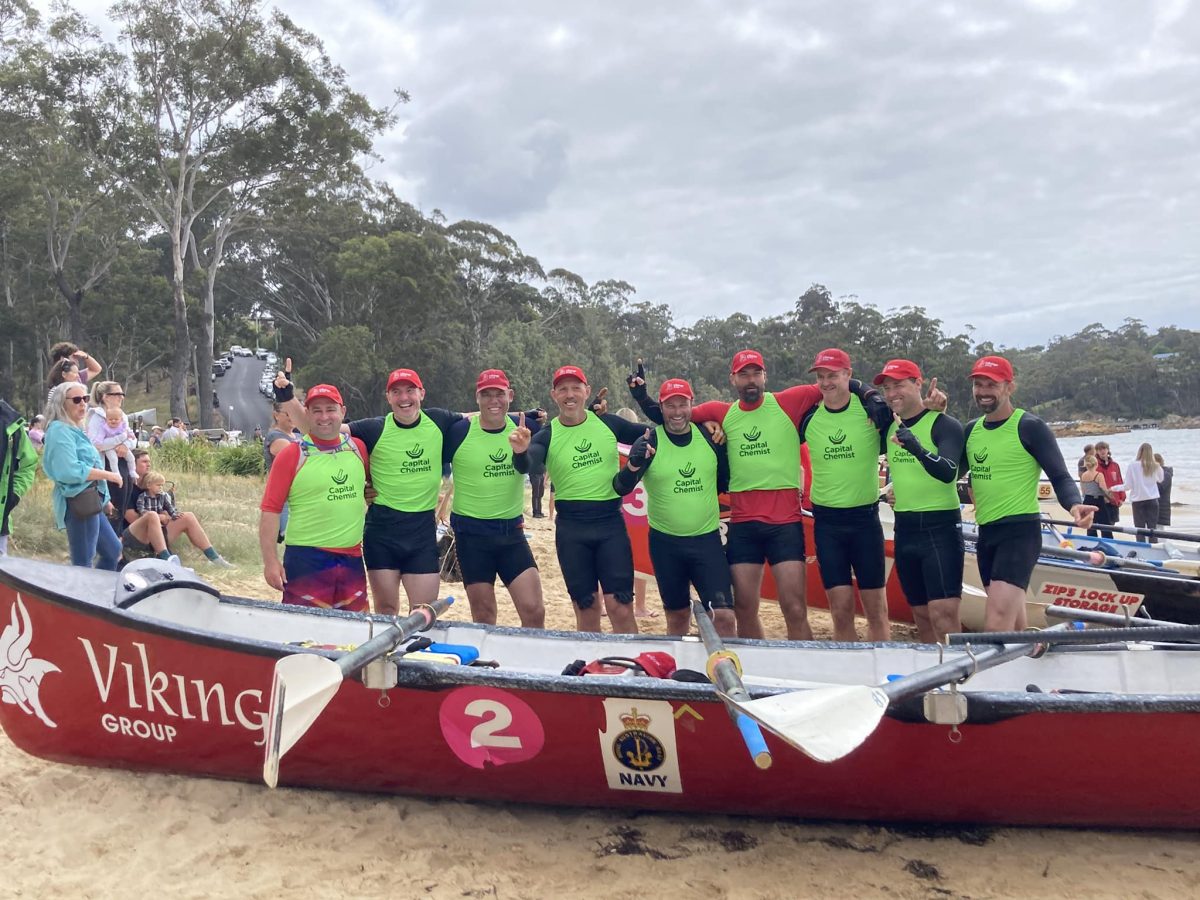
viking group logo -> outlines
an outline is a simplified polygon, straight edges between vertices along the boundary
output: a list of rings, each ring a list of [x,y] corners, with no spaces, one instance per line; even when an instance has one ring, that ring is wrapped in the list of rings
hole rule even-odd
[[[424,449],[418,445],[414,445],[412,449],[404,451],[409,458],[414,460],[419,459],[424,455]]]
[[[34,658],[29,650],[33,640],[33,628],[21,598],[18,594],[10,610],[10,623],[0,633],[0,701],[17,706],[28,715],[33,715],[51,728],[58,727],[42,708],[39,694],[41,681],[47,673],[61,672],[57,666],[47,661]]]
[[[751,431],[742,433],[745,440],[752,443],[756,442],[760,439],[762,434],[760,429],[756,426],[751,429]]]
[[[592,448],[592,443],[585,438],[580,445],[576,445],[574,449],[581,454],[589,452]]]
[[[846,439],[846,434],[843,430],[839,429],[833,434],[827,436],[831,444],[840,445],[844,443]]]
[[[497,449],[494,453],[489,454],[489,458],[495,463],[503,463],[507,457],[507,453],[502,449]]]
[[[647,772],[659,768],[666,759],[666,751],[661,741],[647,730],[652,722],[648,715],[638,713],[637,708],[633,707],[630,712],[619,716],[624,728],[613,740],[612,751],[615,758],[623,766],[638,772]]]
[[[692,478],[695,474],[696,470],[693,463],[689,462],[686,466],[678,470],[681,477],[688,479]]]
[[[349,476],[340,467],[338,471],[335,475],[331,475],[331,478],[334,483],[340,486],[347,483]]]
[[[988,451],[986,447],[982,451],[976,452],[972,452],[972,458],[976,464],[983,464],[988,459]]]

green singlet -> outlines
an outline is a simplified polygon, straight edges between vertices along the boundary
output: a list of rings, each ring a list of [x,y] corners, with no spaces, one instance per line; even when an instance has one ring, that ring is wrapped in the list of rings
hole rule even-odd
[[[800,488],[800,443],[796,425],[781,407],[773,394],[767,391],[760,406],[751,411],[743,410],[737,401],[731,405],[722,422],[727,439],[731,492]]]
[[[1040,465],[1021,444],[1018,432],[1019,422],[1025,412],[1021,409],[1014,409],[1013,414],[997,428],[987,430],[984,419],[977,420],[967,440],[966,451],[975,503],[975,522],[980,525],[1017,515],[1038,515],[1040,511],[1038,501],[1038,485],[1041,473]]]
[[[457,514],[478,519],[512,519],[522,515],[524,504],[524,475],[516,471],[512,463],[512,450],[507,437],[517,426],[506,416],[504,425],[499,432],[491,432],[483,429],[477,416],[470,420],[468,434],[453,456],[454,488],[452,511]]]
[[[682,448],[673,443],[662,425],[656,428],[657,443],[653,463],[646,471],[643,481],[646,488],[649,525],[656,531],[673,536],[686,537],[706,534],[719,528],[719,506],[717,490],[717,458],[698,428],[690,424],[691,442]]]
[[[869,505],[877,501],[880,493],[879,476],[879,433],[858,397],[852,394],[848,406],[840,412],[831,412],[821,403],[806,425],[806,440],[808,444],[812,474],[811,497],[813,503],[820,506],[843,509]]]
[[[894,422],[889,429],[886,449],[888,462],[895,498],[895,510],[899,512],[925,512],[958,509],[960,505],[956,483],[944,483],[930,475],[915,456],[891,440],[899,426]],[[929,411],[911,426],[910,430],[926,448],[935,448],[932,431],[940,412]]]
[[[549,425],[552,429],[546,459],[546,468],[554,487],[556,500],[576,500],[599,501],[616,499],[617,495],[612,486],[612,481],[619,467],[619,455],[616,437],[611,430],[595,413],[588,411],[584,422],[574,426],[565,426],[557,416]]]
[[[378,493],[375,503],[403,512],[423,512],[436,508],[441,482],[443,435],[441,430],[429,417],[422,414],[414,427],[402,428],[396,423],[393,414],[385,416],[383,431],[370,456],[372,484]]]
[[[358,452],[346,436],[335,451],[314,450],[311,437],[306,435],[301,447],[302,463],[293,480],[288,497],[290,514],[287,531],[287,543],[292,546],[335,548],[353,547],[362,542],[366,509],[364,495],[366,472]]]

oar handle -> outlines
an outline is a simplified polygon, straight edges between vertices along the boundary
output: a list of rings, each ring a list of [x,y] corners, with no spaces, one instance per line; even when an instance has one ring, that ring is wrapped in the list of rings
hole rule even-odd
[[[1200,543],[1200,535],[1196,534],[1137,527],[1133,527],[1093,523],[1093,530],[1108,531],[1131,535],[1140,535],[1151,536],[1173,540],[1180,540]],[[1078,527],[1074,522],[1054,519],[1043,519],[1042,522],[1063,527]]]
[[[1200,641],[1200,625],[1166,624],[1141,627],[1123,627],[1065,631],[1050,638],[1041,637],[1045,632],[1000,632],[947,635],[947,643],[952,646],[983,644],[1008,644],[1029,643],[1080,644],[1103,643],[1118,641]]]
[[[756,766],[760,769],[768,769],[772,763],[772,757],[758,723],[748,716],[741,712],[733,713],[731,710],[731,715]]]
[[[454,602],[454,597],[439,598],[430,604],[420,606],[406,617],[395,621],[393,625],[339,658],[337,664],[343,676],[349,678],[371,661],[384,654],[412,635],[431,626],[438,616],[445,612]]]
[[[1110,556],[1098,550],[1088,551],[1068,548],[1043,546],[1039,551],[1042,556],[1067,560],[1077,560],[1096,567],[1110,566],[1149,572],[1160,575],[1175,576],[1180,574],[1164,568],[1150,561]]]
[[[1180,624],[1169,621],[1088,610],[1057,606],[1052,605],[1045,608],[1044,613],[1047,618],[1052,618],[1085,622],[1123,627],[1135,627],[1142,628],[1150,626],[1156,626]]]

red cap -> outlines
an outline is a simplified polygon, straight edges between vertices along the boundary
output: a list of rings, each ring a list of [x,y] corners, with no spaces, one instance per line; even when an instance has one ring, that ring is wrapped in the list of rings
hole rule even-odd
[[[488,369],[480,373],[477,379],[476,388],[477,392],[491,388],[510,389],[510,384],[506,375],[502,370],[496,369]]]
[[[669,379],[661,384],[658,398],[660,403],[671,397],[684,397],[690,400],[694,398],[694,394],[690,385],[686,380],[680,379]]]
[[[840,349],[830,348],[820,351],[817,355],[812,366],[809,370],[810,373],[819,369],[836,370],[852,368],[849,355]]]
[[[969,377],[982,376],[998,382],[1011,382],[1015,378],[1011,363],[1003,357],[995,356],[984,356],[977,361],[972,369]]]
[[[423,390],[423,385],[420,378],[415,371],[405,368],[399,368],[391,372],[388,378],[386,390],[389,390],[398,383],[407,382],[418,388]]]
[[[309,389],[306,393],[305,402],[306,407],[310,405],[315,401],[319,399],[327,399],[332,400],[340,406],[345,406],[342,396],[337,388],[328,384],[319,384]]]
[[[760,352],[753,350],[742,350],[735,354],[731,362],[731,374],[735,374],[748,366],[753,365],[765,369],[764,361]]]
[[[552,381],[552,386],[557,386],[558,382],[565,378],[574,378],[586,385],[588,382],[585,374],[581,368],[571,365],[564,365],[555,371]]]
[[[919,368],[914,362],[904,359],[894,359],[887,362],[880,373],[873,380],[873,385],[879,386],[887,377],[899,380],[910,378],[922,379],[922,374]]]

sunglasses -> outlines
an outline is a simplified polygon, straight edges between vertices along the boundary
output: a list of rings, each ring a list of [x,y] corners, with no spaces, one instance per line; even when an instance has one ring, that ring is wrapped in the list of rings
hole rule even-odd
[[[77,405],[85,403],[87,399],[86,395],[82,395],[65,398],[70,402]]]
[[[109,392],[105,395],[107,396],[126,397],[125,393],[121,392]]]

